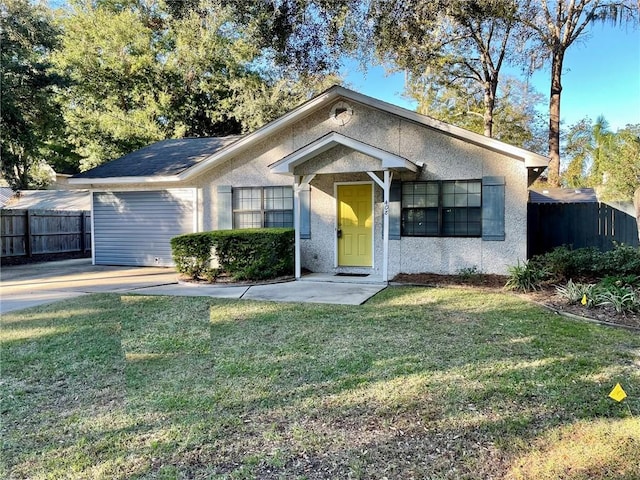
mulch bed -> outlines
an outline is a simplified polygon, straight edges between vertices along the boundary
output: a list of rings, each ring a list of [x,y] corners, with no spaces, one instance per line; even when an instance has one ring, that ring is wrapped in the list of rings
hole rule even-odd
[[[524,294],[519,292],[517,295],[542,305],[554,311],[573,315],[601,322],[640,330],[640,313],[618,313],[612,308],[601,307],[597,308],[587,308],[581,305],[572,305],[556,293],[555,286],[547,285],[541,290]],[[508,277],[500,275],[486,274],[469,276],[428,274],[399,274],[392,281],[398,283],[436,287],[442,286],[453,287],[462,287],[469,286],[497,291],[503,291]]]

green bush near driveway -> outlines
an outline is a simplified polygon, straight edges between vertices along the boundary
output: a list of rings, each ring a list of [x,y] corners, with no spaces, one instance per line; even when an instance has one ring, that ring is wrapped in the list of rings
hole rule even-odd
[[[294,266],[294,230],[289,228],[269,228],[267,229],[250,229],[214,231],[181,235],[171,240],[172,253],[178,272],[192,279],[214,281],[219,275],[225,275],[235,280],[263,280],[293,274]]]

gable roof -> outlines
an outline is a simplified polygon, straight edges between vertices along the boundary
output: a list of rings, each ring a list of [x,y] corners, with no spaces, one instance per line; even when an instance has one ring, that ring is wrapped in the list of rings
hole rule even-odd
[[[546,168],[550,160],[546,157],[446,123],[359,93],[340,86],[336,85],[273,121],[253,132],[242,137],[238,137],[231,143],[209,151],[209,155],[196,161],[182,163],[181,168],[173,169],[159,159],[155,161],[164,165],[164,169],[160,168],[147,174],[138,174],[131,164],[126,168],[127,161],[121,162],[122,168],[111,170],[101,170],[111,162],[73,177],[69,180],[69,184],[111,183],[118,184],[147,182],[180,181],[187,180],[247,149],[277,132],[289,126],[320,108],[340,98],[359,103],[388,113],[437,131],[524,162],[527,168]],[[118,162],[128,157],[129,161],[141,159],[138,150],[113,162]],[[153,148],[155,144],[145,148]]]
[[[418,166],[410,160],[336,132],[332,131],[279,160],[269,167],[273,173],[293,174],[294,168],[317,155],[338,145],[342,145],[377,159],[381,161],[383,168],[396,168],[413,171],[418,171]]]

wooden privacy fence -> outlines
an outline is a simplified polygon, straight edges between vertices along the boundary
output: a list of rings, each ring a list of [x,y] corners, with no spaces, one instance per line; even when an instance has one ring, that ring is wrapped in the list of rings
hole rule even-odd
[[[594,247],[606,252],[614,248],[614,242],[635,246],[639,246],[637,225],[635,218],[606,204],[593,202],[595,203],[528,203],[528,258],[548,252],[559,246],[566,245],[575,248]]]
[[[0,221],[1,257],[8,257],[26,256],[30,257],[34,255],[75,252],[84,253],[91,250],[91,215],[89,211],[22,210],[4,210],[0,210]]]

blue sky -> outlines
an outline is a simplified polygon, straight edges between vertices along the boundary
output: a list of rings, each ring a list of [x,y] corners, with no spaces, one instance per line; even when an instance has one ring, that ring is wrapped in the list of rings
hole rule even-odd
[[[640,31],[618,26],[595,25],[581,38],[568,49],[564,60],[561,112],[563,125],[568,126],[587,116],[594,120],[602,113],[614,131],[628,124],[640,123]],[[355,63],[350,63],[343,71],[348,86],[360,92],[409,109],[414,109],[415,105],[403,97],[404,73],[386,75],[382,67],[371,68],[366,74],[360,71]],[[543,94],[547,103],[550,85],[550,70],[546,68],[535,73],[531,79],[531,83],[537,91]],[[544,113],[548,107],[546,103],[540,106]]]

